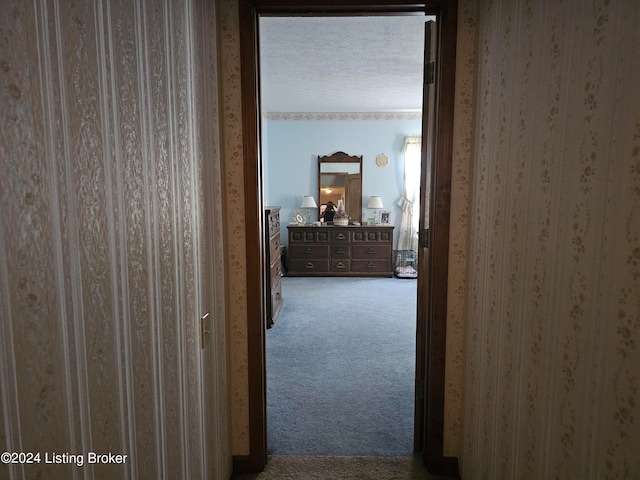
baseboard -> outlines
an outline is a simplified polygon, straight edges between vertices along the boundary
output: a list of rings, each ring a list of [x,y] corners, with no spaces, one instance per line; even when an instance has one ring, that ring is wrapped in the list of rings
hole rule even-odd
[[[233,467],[233,473],[258,473],[263,471],[265,466],[264,462],[261,462],[259,458],[255,458],[258,456],[248,455],[235,455],[232,457]]]
[[[459,478],[458,461],[458,457],[439,457],[436,461],[432,460],[426,464],[427,470],[429,473],[446,476],[457,478]]]
[[[453,476],[459,477],[459,472],[458,457],[443,457],[443,474]]]
[[[427,457],[423,457],[424,464],[428,472],[434,474],[454,477],[459,479],[459,474],[458,457],[446,457],[439,455],[431,455],[430,457],[427,453]]]

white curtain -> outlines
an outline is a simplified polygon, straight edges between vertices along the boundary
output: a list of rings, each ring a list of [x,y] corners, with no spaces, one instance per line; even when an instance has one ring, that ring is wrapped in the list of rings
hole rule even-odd
[[[404,153],[404,181],[403,194],[397,204],[402,209],[402,216],[398,240],[398,250],[417,250],[418,244],[419,202],[419,193],[421,170],[421,136],[405,136]]]

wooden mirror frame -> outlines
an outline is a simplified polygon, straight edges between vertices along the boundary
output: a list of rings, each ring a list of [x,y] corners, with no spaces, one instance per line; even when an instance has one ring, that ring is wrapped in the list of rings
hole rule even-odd
[[[322,156],[318,156],[318,198],[319,216],[323,213],[322,205],[327,203],[323,201],[323,189],[322,174],[333,173],[347,176],[345,188],[344,201],[345,209],[352,222],[361,222],[362,212],[362,156],[352,156],[340,151],[330,155]],[[358,164],[358,168],[357,177],[348,178],[350,175],[346,172],[334,171],[336,172],[322,172],[322,166],[330,163],[339,164]],[[349,191],[349,183],[353,183],[357,184],[356,190]],[[333,202],[337,207],[337,200]]]

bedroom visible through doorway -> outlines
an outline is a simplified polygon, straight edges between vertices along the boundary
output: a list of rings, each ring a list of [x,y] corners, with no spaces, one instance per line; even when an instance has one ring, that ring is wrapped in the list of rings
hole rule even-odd
[[[365,208],[370,195],[380,195],[395,227],[393,247],[397,251],[400,234],[405,175],[404,164],[405,137],[420,138],[422,126],[422,82],[425,15],[405,16],[347,17],[260,17],[261,117],[263,178],[265,206],[280,206],[280,242],[287,247],[287,228],[304,195],[312,195],[318,200],[318,184],[315,176],[316,156],[342,151],[363,156],[362,189],[364,218],[380,213]],[[393,428],[381,420],[378,429],[388,429],[388,437],[403,437],[397,431],[400,425],[409,425],[405,436],[412,444],[415,359],[416,300],[417,286],[416,281],[394,279],[401,282],[404,299],[386,298],[384,287],[370,292],[367,307],[383,309],[389,301],[411,306],[411,325],[408,341],[412,353],[403,366],[411,381],[399,382],[398,390],[408,390],[409,409],[400,409],[406,417]],[[268,331],[267,336],[267,386],[267,419],[269,431],[267,442],[270,452],[289,454],[300,453],[300,442],[295,445],[298,450],[283,451],[272,446],[281,444],[277,435],[285,435],[282,429],[272,427],[272,423],[280,424],[280,417],[272,418],[281,408],[271,397],[283,398],[271,387],[279,372],[271,372],[274,364],[271,337],[277,337],[278,332]],[[288,313],[287,297],[291,298],[286,282],[282,282],[283,314]],[[386,453],[379,449],[359,452],[365,454],[399,454],[399,447],[389,447]],[[376,163],[376,158],[382,151],[390,159],[384,167]],[[354,302],[346,316],[363,310],[363,306]],[[330,404],[338,392],[326,391],[324,395]],[[375,344],[367,350],[372,357],[376,356]],[[343,393],[346,402],[356,391]],[[324,446],[316,452],[305,450],[308,454],[322,454]],[[342,455],[357,450],[344,447]],[[308,283],[317,283],[320,279],[307,278]],[[317,288],[318,302],[324,290]],[[402,319],[406,331],[406,307]],[[319,220],[316,209],[311,220]],[[415,174],[419,184],[419,164]],[[312,419],[301,425],[314,425]],[[305,412],[306,419],[313,410]]]
[[[249,401],[249,452],[245,455],[234,455],[234,470],[239,471],[261,471],[267,460],[266,415],[265,337],[263,261],[264,257],[263,204],[263,167],[259,152],[264,132],[260,131],[259,50],[259,17],[270,15],[309,15],[315,13],[326,15],[406,14],[412,11],[421,11],[437,15],[438,25],[432,31],[436,33],[433,53],[425,71],[432,80],[436,92],[431,125],[436,130],[429,137],[429,153],[433,159],[432,189],[430,194],[431,204],[428,229],[421,227],[423,256],[429,260],[420,270],[418,282],[419,288],[417,345],[423,344],[424,358],[419,360],[422,370],[416,404],[425,413],[424,417],[415,419],[417,450],[422,452],[425,465],[434,473],[455,474],[457,470],[457,459],[443,456],[445,371],[447,289],[452,145],[457,9],[457,1],[434,0],[427,3],[410,1],[399,6],[395,3],[371,5],[347,0],[338,4],[330,0],[315,0],[298,4],[282,0],[240,0],[241,69],[245,216],[247,290],[262,295],[259,303],[257,297],[249,298],[247,331],[248,347],[252,353],[248,359]]]

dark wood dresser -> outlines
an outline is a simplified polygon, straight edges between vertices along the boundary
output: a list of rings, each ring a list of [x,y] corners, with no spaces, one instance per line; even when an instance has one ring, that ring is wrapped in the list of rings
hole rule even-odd
[[[389,277],[393,275],[391,257],[392,259],[393,226],[290,226],[288,228],[288,276],[380,276]]]
[[[267,276],[266,280],[267,304],[267,328],[272,326],[282,306],[281,277],[281,253],[280,230],[280,206],[266,207],[265,211],[266,233],[266,245],[268,245],[268,250],[266,260],[266,266]]]

